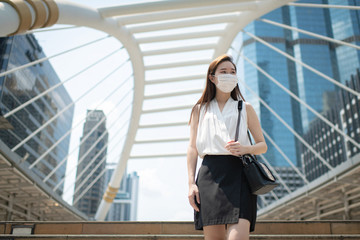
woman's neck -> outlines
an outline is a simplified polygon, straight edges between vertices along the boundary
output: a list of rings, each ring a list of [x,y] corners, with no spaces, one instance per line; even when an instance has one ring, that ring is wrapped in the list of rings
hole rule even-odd
[[[225,93],[218,91],[217,90],[215,98],[218,103],[223,103],[223,104],[227,102],[230,97],[230,93]]]

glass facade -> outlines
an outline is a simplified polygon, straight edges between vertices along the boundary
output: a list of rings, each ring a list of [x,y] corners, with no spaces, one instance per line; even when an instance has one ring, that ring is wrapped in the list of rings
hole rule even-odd
[[[318,112],[323,113],[336,103],[335,92],[337,87],[332,83],[311,71],[306,67],[287,58],[249,36],[246,32],[251,33],[275,47],[314,69],[344,84],[351,74],[355,74],[360,65],[359,58],[360,52],[351,47],[338,45],[294,31],[257,20],[248,25],[242,35],[243,44],[241,50],[244,55]],[[359,11],[343,9],[284,6],[265,15],[260,18],[288,25],[304,30],[359,45]],[[307,133],[311,122],[317,117],[303,105],[296,101],[245,60],[240,60],[238,64],[238,69],[243,69],[241,74],[245,84],[263,100],[292,128],[301,136]],[[293,163],[301,169],[301,144],[296,138],[273,113],[272,113],[250,92],[244,89],[246,98],[253,105],[259,116],[263,129],[275,142]],[[274,167],[285,167],[289,166],[288,162],[281,156],[271,143],[267,141],[269,148],[265,156]],[[360,1],[323,0],[321,4],[359,5]],[[318,0],[297,1],[297,3],[314,3],[319,4]]]
[[[246,84],[250,88],[276,112],[282,118],[292,127],[294,127],[292,113],[292,104],[290,96],[282,90],[275,84],[246,61],[244,61],[244,67],[243,78]],[[287,59],[263,44],[253,40],[249,35],[244,34],[243,54],[287,88],[289,88],[289,83],[288,79],[289,73],[289,69],[287,65]],[[291,133],[284,126],[264,105],[259,102],[258,98],[250,93],[246,92],[246,100],[252,104],[257,112],[261,122],[264,131],[274,140],[290,159],[296,159],[295,140]],[[246,27],[245,31],[253,34],[259,37],[275,47],[287,52],[287,47],[283,29],[278,27],[270,26],[265,23],[255,21]],[[277,152],[275,148],[269,146],[268,152],[264,155],[273,166],[289,166],[285,159],[276,156]],[[278,9],[263,17],[271,20],[280,22],[283,18],[284,14],[282,9]]]
[[[48,176],[52,176],[45,182],[53,189],[65,176],[67,157],[69,148],[70,134],[63,138],[62,137],[71,129],[74,109],[71,105],[73,101],[64,87],[60,86],[13,114],[7,118],[14,128],[13,130],[0,130],[0,138],[10,149],[14,149],[17,154],[24,159],[24,162],[30,166],[36,161],[38,162],[30,169],[42,179]],[[11,73],[0,78],[0,93],[1,113],[5,114],[61,82],[51,65],[47,60],[38,64]],[[45,57],[43,52],[35,37],[31,34],[4,38],[0,38],[0,73]],[[20,143],[35,131],[39,131],[33,137],[21,144]],[[60,184],[56,191],[61,196],[64,184]],[[51,171],[62,162],[60,167],[52,174]],[[59,113],[67,107],[69,107],[63,113]],[[45,125],[47,125],[40,131],[37,130]],[[44,154],[50,149],[49,153]]]
[[[321,154],[332,167],[335,167],[351,158],[359,153],[360,151],[352,142],[345,138],[332,128],[319,119],[316,119],[310,123],[309,131],[304,136],[307,142],[311,144],[317,152]],[[329,108],[324,115],[328,119],[336,126],[353,138],[356,142],[360,142],[360,120],[359,116],[360,110],[360,99],[344,90],[341,90],[334,96],[337,100],[335,104]],[[302,152],[301,156],[303,165],[303,171],[307,179],[311,181],[321,176],[325,173],[329,171],[328,167],[319,160],[308,148],[302,147]],[[358,92],[360,91],[360,73],[358,69],[356,76],[351,75],[346,82],[346,85],[350,88]]]
[[[102,110],[93,110],[95,111],[88,110],[87,113],[86,121],[83,128],[83,135],[81,139],[82,142],[80,146],[78,165],[76,176],[74,199],[74,206],[91,218],[95,216],[97,210],[105,190],[105,176],[103,172],[106,166],[106,161],[108,137],[108,133],[106,127],[106,117]],[[79,198],[79,201],[75,200]]]
[[[360,45],[360,11],[340,9],[336,9],[330,8],[329,13],[333,33],[333,37],[338,40],[344,41],[356,45]],[[347,79],[348,80],[350,75],[356,75],[356,68],[359,68],[360,64],[360,52],[356,49],[345,46],[337,46],[335,52],[336,50],[336,57],[338,58],[339,70],[339,74],[340,80],[344,85]],[[356,0],[328,0],[327,3],[334,5],[339,5],[360,6],[360,1]]]
[[[123,177],[121,182],[120,187],[106,217],[105,221],[137,221],[137,213],[138,191],[139,177],[136,172],[130,174],[126,174],[126,169]],[[107,168],[106,177],[106,184],[105,189],[106,188],[111,178],[115,168],[117,164],[108,164]]]

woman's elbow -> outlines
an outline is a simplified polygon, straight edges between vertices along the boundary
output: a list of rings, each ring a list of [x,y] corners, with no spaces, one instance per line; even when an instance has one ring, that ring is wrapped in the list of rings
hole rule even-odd
[[[265,145],[264,148],[264,153],[268,152],[267,151],[267,145],[265,141],[264,144]]]
[[[196,153],[197,155],[197,150],[196,146],[189,144],[188,146],[187,153],[190,154],[195,154]]]
[[[263,149],[262,154],[265,154],[267,152],[268,148],[267,144],[265,143],[267,142],[263,142],[263,147],[262,151]]]

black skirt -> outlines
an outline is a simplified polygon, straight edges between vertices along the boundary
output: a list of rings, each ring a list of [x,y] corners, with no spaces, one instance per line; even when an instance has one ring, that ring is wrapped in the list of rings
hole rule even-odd
[[[230,155],[206,155],[203,160],[202,165],[199,170],[196,182],[199,189],[200,200],[199,211],[194,213],[195,229],[202,230],[203,226],[229,224],[237,224],[240,218],[249,220],[250,224],[249,232],[254,232],[257,212],[257,196],[251,193],[247,181],[243,172],[243,168],[241,160],[237,157]]]

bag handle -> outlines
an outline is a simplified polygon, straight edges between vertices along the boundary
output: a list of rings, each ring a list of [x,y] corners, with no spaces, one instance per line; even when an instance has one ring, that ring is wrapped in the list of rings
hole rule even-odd
[[[235,138],[235,142],[238,141],[239,129],[240,122],[241,118],[241,111],[243,106],[243,102],[244,101],[240,100],[238,102],[238,116],[236,129]],[[247,135],[251,145],[253,145],[250,135],[248,128],[247,130]],[[257,159],[256,155],[255,155],[252,156],[254,157],[256,161]],[[250,155],[249,153],[248,155]],[[243,161],[244,163],[244,160]]]

